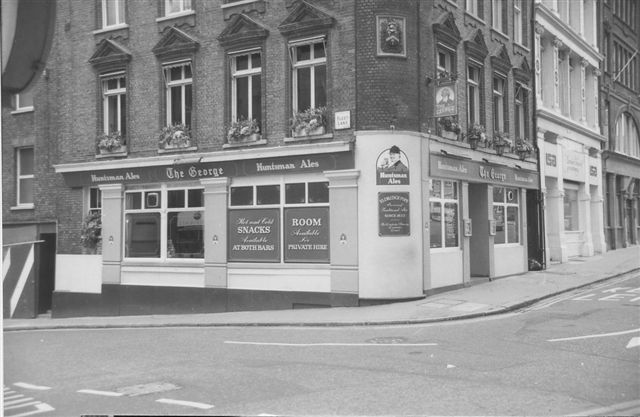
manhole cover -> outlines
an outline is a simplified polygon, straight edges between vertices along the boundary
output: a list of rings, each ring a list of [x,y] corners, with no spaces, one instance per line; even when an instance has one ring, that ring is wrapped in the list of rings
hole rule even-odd
[[[178,386],[169,382],[153,382],[151,383],[143,384],[119,388],[115,391],[117,392],[130,397],[150,394],[175,390],[182,388]]]
[[[367,343],[376,344],[397,344],[406,342],[407,339],[403,337],[378,337],[367,340]]]

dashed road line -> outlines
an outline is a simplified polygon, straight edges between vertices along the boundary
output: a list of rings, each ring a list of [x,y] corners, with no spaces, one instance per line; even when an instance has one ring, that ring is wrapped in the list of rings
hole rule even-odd
[[[210,409],[215,407],[214,405],[196,402],[187,401],[170,399],[166,399],[157,399],[156,402],[168,404],[177,405],[195,408],[202,409]]]
[[[640,332],[640,328],[636,328],[638,329],[633,329],[624,331],[616,332],[601,334],[590,335],[571,337],[566,338],[550,339],[546,341],[553,342],[564,341],[577,340],[593,338],[597,338],[604,337],[621,335],[633,333]]]
[[[5,398],[4,405],[6,406],[10,406],[31,401],[34,401],[34,398],[28,397],[24,397],[20,396],[22,397],[18,399],[13,399],[7,402]]]
[[[3,386],[3,404],[2,411],[5,417],[24,417],[56,410],[55,408],[47,404],[30,397],[21,394],[13,390],[6,386]],[[18,414],[13,414],[15,412]]]
[[[224,341],[225,344],[259,345],[268,346],[298,347],[321,347],[325,346],[334,347],[370,347],[374,346],[379,347],[405,347],[428,346],[437,346],[437,343],[291,343],[269,342],[256,342],[234,341]]]
[[[45,386],[41,386],[22,382],[18,382],[13,384],[15,386],[22,388],[36,390],[50,390],[51,388],[52,387]]]
[[[87,394],[94,395],[110,396],[115,397],[123,396],[124,394],[116,392],[108,391],[104,391],[88,389],[82,389],[77,391],[77,393]]]
[[[51,406],[45,403],[40,403],[35,405],[35,410],[23,413],[10,416],[6,415],[4,416],[7,417],[24,417],[36,414],[44,413],[46,412],[53,411],[56,409]]]

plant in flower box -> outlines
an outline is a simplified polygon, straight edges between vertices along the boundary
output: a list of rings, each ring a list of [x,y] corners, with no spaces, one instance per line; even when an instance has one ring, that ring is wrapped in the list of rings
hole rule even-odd
[[[241,118],[238,120],[233,122],[227,132],[227,143],[239,143],[251,141],[255,141],[259,139],[260,127],[258,121],[255,119],[249,119]]]
[[[159,135],[159,140],[158,144],[160,149],[169,149],[186,148],[191,146],[191,142],[190,131],[188,127],[182,123],[178,123],[163,127]]]
[[[81,233],[81,242],[83,247],[94,253],[97,251],[98,244],[101,242],[101,230],[102,226],[101,221],[101,213],[96,211],[90,213],[84,218]]]
[[[467,133],[467,137],[470,145],[472,149],[476,149],[479,144],[486,144],[486,135],[484,126],[480,124],[474,124],[468,129]]]
[[[504,132],[496,131],[498,132],[494,132],[493,138],[491,143],[493,147],[498,155],[502,155],[505,149],[511,149],[513,143]]]
[[[441,126],[444,131],[453,133],[456,135],[460,133],[461,129],[459,123],[452,117],[446,116],[448,117],[442,117],[438,119],[438,122]]]
[[[304,111],[296,113],[291,120],[291,124],[290,126],[294,137],[305,136],[320,135],[325,133],[326,119],[326,114],[327,110],[326,107],[318,107],[316,108],[310,108]]]
[[[115,131],[110,133],[101,135],[98,141],[97,145],[99,150],[101,154],[119,152],[123,151],[123,139],[119,131]]]
[[[519,156],[521,160],[525,160],[534,150],[533,146],[525,139],[518,139],[515,143],[514,150]]]

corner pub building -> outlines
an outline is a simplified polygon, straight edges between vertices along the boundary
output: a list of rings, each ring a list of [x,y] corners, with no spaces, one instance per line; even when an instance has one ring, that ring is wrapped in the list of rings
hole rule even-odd
[[[498,151],[488,142],[476,149],[464,135],[446,138],[435,115],[436,80],[440,71],[457,72],[455,121],[465,128],[479,123],[516,140],[532,137],[528,113],[531,103],[527,48],[505,47],[489,38],[490,2],[477,2],[483,9],[466,10],[465,2],[440,0],[430,3],[415,1],[232,1],[167,0],[152,3],[123,1],[61,2],[50,63],[48,107],[56,120],[57,155],[52,163],[66,185],[58,192],[58,244],[53,316],[181,313],[361,305],[423,297],[426,293],[470,284],[471,276],[497,277],[527,270],[529,223],[538,215],[534,197],[539,184],[534,155]],[[80,244],[92,233],[90,217],[101,219],[101,240],[95,251]],[[513,16],[500,16],[501,32],[514,31]],[[496,110],[479,104],[497,92]],[[519,36],[529,39],[524,7]],[[471,116],[466,107],[471,103],[477,111]]]

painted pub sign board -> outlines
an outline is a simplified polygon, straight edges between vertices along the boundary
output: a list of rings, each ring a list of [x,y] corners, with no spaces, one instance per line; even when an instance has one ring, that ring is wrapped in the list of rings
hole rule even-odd
[[[377,185],[408,185],[410,180],[409,175],[409,163],[406,155],[398,146],[394,145],[379,154],[376,163],[376,175]]]
[[[237,210],[229,210],[228,217],[229,234],[228,239],[228,261],[254,262],[280,262],[280,209],[239,209]]]
[[[379,236],[410,236],[409,202],[409,192],[379,192],[378,197],[379,225]]]
[[[329,262],[330,257],[329,250],[329,207],[310,207],[308,208],[286,208],[284,211],[284,235],[285,239],[284,256],[284,262],[312,262],[325,263]]]

